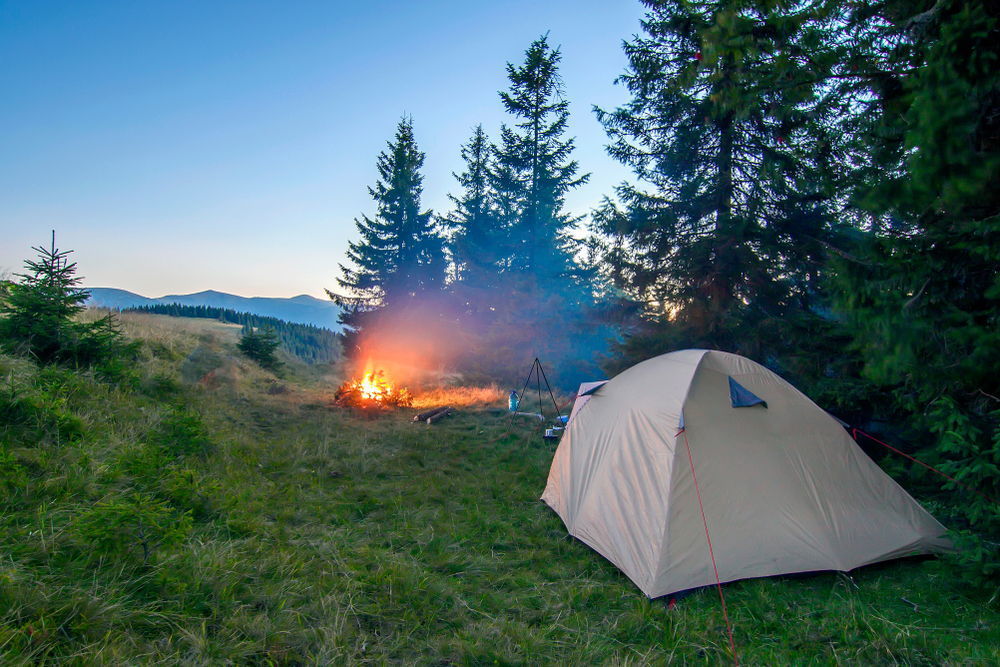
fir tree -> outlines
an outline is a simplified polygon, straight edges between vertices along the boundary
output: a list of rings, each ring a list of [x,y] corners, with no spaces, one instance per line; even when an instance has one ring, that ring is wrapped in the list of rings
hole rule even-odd
[[[832,237],[828,204],[832,189],[825,164],[830,154],[829,116],[835,111],[831,99],[816,99],[817,82],[827,73],[833,55],[823,43],[822,11],[780,2],[677,2],[673,0],[643,0],[649,11],[642,23],[645,33],[624,45],[630,66],[621,79],[633,96],[630,102],[613,112],[597,111],[611,139],[610,154],[633,169],[640,183],[620,186],[617,193],[625,209],[606,207],[595,216],[596,230],[614,240],[613,273],[653,317],[670,321],[667,347],[680,344],[718,346],[760,357],[784,334],[774,331],[796,313],[807,313],[817,297],[824,245]]]
[[[125,351],[119,332],[110,314],[91,323],[75,321],[75,317],[84,310],[89,293],[80,287],[81,278],[76,275],[77,264],[69,260],[70,252],[56,248],[54,231],[50,247],[33,247],[38,259],[25,261],[26,273],[16,275],[21,281],[7,284],[7,293],[0,303],[0,343],[12,351],[26,353],[41,363],[66,362],[89,364],[107,361]]]
[[[909,3],[894,1],[873,2],[846,14],[840,39],[852,48],[835,94],[858,99],[857,113],[844,118],[844,133],[851,137],[857,165],[845,179],[852,186],[853,204],[871,216],[865,251],[838,266],[839,303],[865,361],[865,374],[891,395],[913,438],[926,449],[923,455],[962,483],[996,499],[1000,494],[1000,348],[1000,128],[1000,25],[995,2],[944,0]],[[989,536],[967,559],[978,563],[978,573],[996,582],[1000,517],[994,504],[970,493],[961,507],[970,526]],[[873,177],[871,164],[879,166],[878,178]]]
[[[364,312],[379,308],[400,306],[438,292],[443,288],[445,277],[444,242],[437,229],[430,211],[421,211],[423,153],[419,151],[415,142],[411,118],[403,118],[399,123],[394,139],[377,158],[378,181],[368,190],[376,204],[375,217],[364,215],[355,221],[360,237],[358,241],[349,243],[347,256],[352,266],[340,266],[342,274],[337,283],[348,294],[330,295],[347,308],[341,320],[349,326],[357,327]]]
[[[567,233],[578,220],[562,210],[566,193],[586,182],[590,174],[578,175],[578,163],[570,158],[575,144],[573,139],[564,138],[569,118],[568,102],[563,97],[562,81],[558,71],[560,51],[549,46],[547,36],[542,36],[530,45],[520,66],[508,63],[507,70],[510,88],[499,93],[505,110],[515,118],[513,127],[505,125],[501,128],[501,141],[496,150],[496,167],[493,176],[501,225],[507,224],[511,238],[510,265],[514,270],[536,278],[547,278],[569,273],[573,267],[571,242]]]
[[[355,361],[376,353],[384,356],[390,352],[411,355],[433,365],[443,352],[437,342],[455,329],[445,316],[448,310],[445,286],[447,268],[444,241],[431,211],[421,211],[423,153],[416,147],[411,120],[403,117],[393,140],[377,158],[378,180],[369,191],[376,204],[375,217],[363,216],[355,221],[361,239],[350,243],[347,254],[351,266],[342,266],[338,286],[347,293],[329,295],[344,308],[339,319],[347,328],[344,335],[345,352]]]
[[[272,371],[277,371],[282,365],[275,354],[280,342],[274,331],[269,329],[256,329],[248,324],[243,326],[238,346],[239,350],[249,358],[257,362],[263,367]]]
[[[503,253],[507,246],[505,229],[499,225],[495,209],[495,197],[491,185],[493,177],[493,159],[492,148],[482,125],[477,125],[468,143],[461,147],[461,156],[465,163],[465,171],[453,175],[463,190],[458,196],[448,195],[455,208],[442,222],[452,231],[449,245],[455,280],[476,288],[495,289],[498,285],[499,276],[507,266]]]
[[[450,292],[458,298],[464,356],[456,361],[463,370],[481,372],[495,378],[514,379],[535,354],[571,373],[597,373],[591,361],[596,351],[604,349],[611,332],[595,320],[592,286],[574,256],[579,244],[569,235],[579,220],[564,211],[565,194],[587,181],[572,156],[574,141],[565,137],[569,116],[558,68],[561,56],[544,35],[528,47],[522,65],[506,64],[510,87],[499,94],[505,109],[515,120],[501,128],[499,144],[487,150],[487,136],[478,128],[463,151],[467,169],[457,177],[465,192],[453,199],[457,209],[450,217],[455,233],[452,246],[457,275]]]

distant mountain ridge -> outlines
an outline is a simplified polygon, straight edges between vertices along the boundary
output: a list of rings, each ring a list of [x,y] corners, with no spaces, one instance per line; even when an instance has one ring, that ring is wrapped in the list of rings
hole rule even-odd
[[[190,294],[170,295],[154,298],[146,297],[123,289],[99,287],[87,288],[90,293],[90,298],[86,305],[120,310],[128,308],[160,304],[175,304],[197,306],[209,306],[249,313],[260,316],[272,317],[291,322],[312,325],[340,332],[343,328],[337,321],[341,309],[331,301],[319,299],[305,294],[287,298],[259,297],[243,297],[211,290]]]

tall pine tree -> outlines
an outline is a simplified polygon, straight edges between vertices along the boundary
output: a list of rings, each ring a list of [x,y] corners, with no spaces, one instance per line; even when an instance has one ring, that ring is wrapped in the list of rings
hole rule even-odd
[[[835,112],[833,100],[816,96],[818,84],[831,65],[834,54],[823,41],[823,11],[805,4],[782,2],[642,0],[649,10],[642,23],[645,33],[624,45],[630,66],[621,79],[633,96],[630,102],[613,112],[597,111],[611,139],[610,154],[633,169],[640,183],[620,186],[617,193],[623,207],[605,206],[595,217],[596,230],[615,240],[610,260],[618,280],[658,323],[659,346],[699,345],[728,348],[762,359],[772,355],[796,315],[808,314],[816,305],[824,248],[832,233],[828,206],[832,189],[826,165],[831,155],[830,115]],[[650,354],[659,350],[647,339],[637,343],[633,355]]]
[[[356,363],[390,363],[397,367],[413,362],[436,364],[440,355],[438,342],[446,330],[444,294],[446,267],[444,240],[430,211],[423,211],[421,207],[423,154],[415,143],[411,119],[404,117],[399,123],[395,137],[377,159],[378,181],[369,191],[376,204],[375,217],[364,215],[355,221],[361,239],[349,244],[347,255],[351,266],[342,265],[338,286],[347,293],[330,294],[344,309],[339,320],[347,327],[344,340],[345,354]]]
[[[482,126],[478,125],[467,143],[461,147],[461,156],[466,165],[464,171],[453,175],[462,189],[459,195],[448,195],[455,207],[441,222],[451,230],[449,242],[450,257],[454,267],[454,277],[457,282],[480,289],[492,290],[498,287],[500,274],[506,269],[509,259],[503,255],[508,246],[506,229],[498,224],[498,217],[495,211],[495,196],[492,189],[493,169],[493,150],[488,137]]]
[[[574,146],[573,138],[565,138],[569,116],[568,101],[563,98],[562,81],[558,71],[561,53],[549,46],[547,35],[534,41],[525,52],[525,59],[522,65],[506,64],[510,88],[499,93],[505,110],[514,117],[514,125],[501,127],[501,140],[496,149],[496,168],[493,179],[502,223],[508,224],[511,239],[509,263],[513,270],[540,281],[569,274],[573,268],[573,245],[567,233],[579,220],[563,211],[565,195],[588,180],[590,174],[578,175],[579,165],[571,156]]]
[[[403,308],[414,302],[435,296],[443,289],[445,277],[444,241],[436,226],[431,211],[421,211],[423,153],[418,150],[413,133],[412,120],[404,117],[399,123],[394,139],[377,158],[378,181],[368,190],[376,204],[375,217],[364,215],[355,221],[360,237],[358,241],[350,242],[347,254],[352,266],[339,265],[342,274],[337,283],[346,294],[330,294],[333,298],[346,307],[342,319],[343,323],[353,328],[361,327],[365,313],[385,308]]]
[[[467,169],[457,177],[464,192],[453,200],[457,208],[448,218],[454,232],[451,245],[456,278],[450,289],[456,298],[464,341],[458,366],[497,378],[516,380],[535,354],[552,366],[561,366],[567,380],[586,365],[585,375],[598,372],[592,361],[595,351],[605,349],[610,330],[593,322],[593,292],[575,255],[580,246],[569,234],[580,220],[564,210],[565,195],[588,180],[572,157],[574,140],[565,136],[570,114],[558,69],[561,56],[544,35],[529,46],[522,64],[506,64],[510,87],[499,94],[505,109],[513,118],[512,124],[501,126],[499,145],[489,146],[484,132],[478,128],[462,153]]]

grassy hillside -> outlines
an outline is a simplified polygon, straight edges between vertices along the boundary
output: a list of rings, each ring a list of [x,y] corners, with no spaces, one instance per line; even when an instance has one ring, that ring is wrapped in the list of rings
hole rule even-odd
[[[172,304],[152,304],[126,309],[126,313],[136,312],[140,313],[169,315],[177,317],[212,319],[258,329],[270,330],[276,337],[285,351],[308,364],[330,364],[340,359],[342,336],[328,329],[253,314],[215,307]]]
[[[506,436],[502,392],[492,389],[417,397],[425,405],[442,400],[463,405],[458,414],[431,427],[409,423],[410,410],[369,419],[330,406],[338,378],[290,364],[285,378],[276,378],[235,355],[238,328],[205,321],[133,314],[123,319],[128,333],[145,339],[135,377],[112,385],[83,372],[37,367],[23,360],[0,356],[0,555],[0,663],[17,664],[43,661],[294,664],[415,662],[423,664],[720,662],[729,654],[715,590],[694,593],[671,611],[662,600],[649,601],[613,566],[567,534],[559,519],[539,501],[553,448],[524,427]],[[740,582],[724,587],[743,663],[987,664],[1000,662],[1000,614],[936,560],[908,560],[837,574]]]

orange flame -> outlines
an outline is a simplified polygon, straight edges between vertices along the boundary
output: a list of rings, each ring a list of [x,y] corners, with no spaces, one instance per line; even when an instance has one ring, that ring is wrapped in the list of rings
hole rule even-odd
[[[361,377],[346,381],[335,393],[335,402],[342,406],[366,408],[379,407],[409,407],[412,403],[412,396],[406,388],[396,386],[390,382],[382,370],[372,370],[372,364],[369,363]]]
[[[383,402],[386,398],[392,394],[393,388],[392,384],[385,378],[383,371],[367,371],[361,379],[354,381],[355,387],[364,399],[376,402]]]

